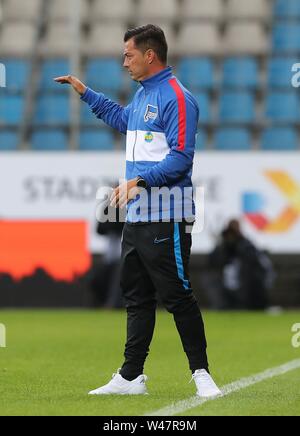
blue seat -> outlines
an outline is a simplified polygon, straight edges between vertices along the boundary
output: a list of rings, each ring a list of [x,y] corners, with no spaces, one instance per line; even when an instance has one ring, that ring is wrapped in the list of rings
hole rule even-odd
[[[38,151],[63,151],[68,149],[68,140],[67,136],[63,130],[54,129],[56,130],[45,130],[35,131],[32,136],[32,149]]]
[[[270,128],[265,130],[262,135],[262,141],[261,148],[264,150],[272,150],[276,151],[283,150],[281,151],[295,150],[299,149],[299,144],[297,131],[295,129],[287,128],[280,128],[276,127],[274,128]]]
[[[294,73],[292,73],[292,66],[296,63],[298,63],[297,58],[281,58],[274,57],[276,58],[271,59],[268,65],[268,83],[269,87],[274,88],[291,88],[291,83],[292,77]]]
[[[35,120],[35,124],[53,124],[55,125],[68,124],[70,120],[70,111],[69,96],[65,95],[41,95],[37,100],[36,107]]]
[[[90,129],[92,130],[83,131],[80,135],[80,150],[85,151],[101,151],[110,150],[110,151],[114,149],[114,138],[112,132],[104,130],[98,129]]]
[[[207,134],[205,131],[201,130],[199,132],[198,130],[197,136],[195,148],[197,150],[203,150],[206,148],[207,142]]]
[[[276,92],[269,94],[266,100],[266,117],[271,120],[276,122],[293,123],[298,123],[300,118],[300,101],[299,96],[296,91],[292,92]]]
[[[9,95],[11,94],[1,92],[0,105],[0,125],[16,126],[16,125],[20,124],[23,117],[24,109],[24,100],[23,96]]]
[[[16,132],[4,131],[0,131],[0,151],[13,151],[18,149],[18,135]]]
[[[252,146],[251,136],[250,132],[246,129],[221,128],[216,132],[215,143],[215,147],[217,150],[234,151],[246,151],[251,150]]]
[[[86,76],[86,82],[88,86],[96,90],[104,92],[109,91],[119,92],[122,87],[123,83],[123,70],[118,60],[107,58],[105,59],[101,59],[93,60],[89,61],[87,65]]]
[[[92,112],[90,108],[87,104],[82,104],[81,107],[81,123],[86,126],[98,125],[98,127],[100,122],[101,124],[101,120],[97,119],[95,115]]]
[[[208,123],[211,119],[211,103],[208,94],[204,93],[194,93],[194,96],[199,106],[200,112],[200,124],[204,124]]]
[[[229,88],[247,88],[254,89],[258,87],[259,83],[259,74],[257,61],[254,58],[242,57],[240,58],[229,58],[225,60],[223,67],[223,86]]]
[[[28,84],[29,77],[30,71],[30,63],[27,61],[15,59],[5,60],[4,63],[6,71],[6,84],[8,92],[24,92]]]
[[[300,53],[300,24],[292,22],[287,24],[283,23],[276,24],[273,31],[273,48],[275,52],[286,54],[293,53]]]
[[[69,85],[61,85],[57,83],[52,80],[56,77],[62,76],[70,74],[70,69],[71,69],[69,61],[65,59],[55,59],[51,60],[47,60],[42,63],[41,69],[40,86],[40,90],[44,92],[50,91],[65,92],[69,92]]]
[[[214,66],[212,60],[208,58],[186,58],[181,60],[178,67],[177,74],[179,78],[183,83],[186,86],[193,89],[209,89],[213,88],[215,83],[214,78]]]
[[[300,19],[300,4],[299,0],[276,0],[276,2],[274,8],[274,14],[276,18],[289,19],[296,19],[294,18]]]
[[[255,119],[255,102],[254,97],[251,93],[243,92],[239,92],[233,93],[228,92],[221,95],[220,106],[220,120],[225,123],[235,123],[240,124],[253,122]]]

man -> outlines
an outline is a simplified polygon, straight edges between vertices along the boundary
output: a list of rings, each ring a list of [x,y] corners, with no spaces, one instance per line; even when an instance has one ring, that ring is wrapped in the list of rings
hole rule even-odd
[[[127,339],[124,365],[108,384],[91,392],[92,395],[113,394],[146,394],[146,377],[142,373],[152,338],[155,324],[156,301],[155,294],[159,294],[167,310],[172,313],[187,356],[199,397],[209,397],[221,394],[209,373],[204,326],[200,311],[193,295],[188,272],[191,244],[191,235],[185,227],[195,219],[191,180],[199,110],[194,98],[172,74],[171,68],[167,66],[168,47],[164,33],[158,26],[148,25],[127,31],[125,37],[124,66],[129,72],[131,78],[141,84],[131,104],[124,108],[88,88],[72,75],[54,79],[61,84],[68,83],[81,95],[82,100],[88,103],[95,115],[127,136],[127,160],[126,183],[114,190],[111,201],[115,207],[128,207],[127,218],[123,234],[121,283],[127,310]],[[177,194],[168,199],[157,199],[157,188],[176,189]]]
[[[268,306],[268,292],[272,287],[275,277],[272,263],[268,255],[255,247],[253,243],[243,235],[238,220],[232,219],[222,232],[220,242],[209,256],[209,267],[216,273],[218,278],[216,284],[220,291],[220,297],[221,309],[256,310],[265,310]]]

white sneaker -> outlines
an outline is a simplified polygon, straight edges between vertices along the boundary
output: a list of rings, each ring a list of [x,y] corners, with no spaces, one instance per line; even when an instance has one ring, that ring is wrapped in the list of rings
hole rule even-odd
[[[112,379],[109,383],[93,391],[89,392],[89,395],[146,395],[148,394],[145,382],[146,382],[148,376],[142,375],[138,376],[137,378],[132,381],[129,381],[123,378],[119,373],[113,374]]]
[[[197,393],[196,395],[202,398],[209,398],[219,396],[223,395],[222,394],[222,393],[215,383],[210,375],[206,370],[202,369],[203,370],[196,370],[192,377],[192,380],[194,380],[197,388]]]

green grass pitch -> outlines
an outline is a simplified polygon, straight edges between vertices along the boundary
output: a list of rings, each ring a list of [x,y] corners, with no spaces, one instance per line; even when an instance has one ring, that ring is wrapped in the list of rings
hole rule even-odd
[[[148,379],[149,396],[137,397],[88,397],[87,392],[108,382],[112,375],[122,363],[126,328],[126,312],[91,311],[0,311],[0,322],[7,327],[7,348],[0,348],[0,415],[84,415],[111,416],[120,415],[131,416],[142,415],[195,395],[195,385],[188,383],[191,376],[172,317],[163,311],[158,312],[155,335],[145,369]],[[217,383],[221,386],[280,365],[300,357],[300,348],[292,348],[292,325],[300,322],[300,312],[286,312],[277,316],[255,313],[224,313],[204,312],[209,347],[209,355],[212,373]],[[300,415],[300,368],[287,374],[263,382],[187,411],[181,414],[197,416],[214,415]]]

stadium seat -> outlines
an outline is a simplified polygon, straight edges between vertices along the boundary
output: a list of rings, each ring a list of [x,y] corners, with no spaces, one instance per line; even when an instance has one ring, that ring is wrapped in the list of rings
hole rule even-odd
[[[291,88],[291,82],[293,73],[292,72],[292,66],[300,61],[295,58],[285,58],[287,57],[279,58],[275,57],[270,60],[268,66],[268,83],[269,87],[274,88]]]
[[[223,17],[224,11],[223,4],[224,6],[223,0],[184,0],[182,3],[182,11],[181,15],[184,20],[202,19],[221,20]]]
[[[197,134],[196,143],[195,147],[196,151],[198,150],[202,150],[206,149],[207,141],[207,135],[205,131],[203,130],[199,130]]]
[[[30,66],[29,62],[17,59],[10,59],[4,61],[5,66],[6,70],[7,88],[9,92],[24,92],[28,84],[29,77],[30,71]]]
[[[299,149],[299,140],[297,132],[295,129],[285,128],[280,128],[270,128],[265,130],[262,135],[262,142],[261,146],[262,150],[284,151],[295,150]]]
[[[273,32],[273,48],[276,53],[288,54],[291,53],[300,53],[300,24],[292,22],[290,23],[278,23],[274,25]]]
[[[96,20],[101,20],[105,21],[107,20],[111,21],[116,20],[120,21],[122,20],[125,22],[131,20],[135,13],[134,5],[132,0],[120,0],[116,1],[106,0],[98,0],[93,3],[91,14],[91,17]]]
[[[214,24],[207,23],[199,24],[192,23],[190,24],[183,24],[176,43],[175,51],[178,56],[191,56],[212,55],[216,55],[220,54],[221,50],[221,39],[218,27]]]
[[[33,50],[36,32],[35,26],[31,24],[25,23],[12,23],[8,22],[3,24],[0,41],[0,56],[27,57],[31,55]]]
[[[249,88],[253,89],[258,87],[259,81],[259,74],[257,61],[253,58],[248,58],[243,57],[239,58],[229,58],[225,60],[223,67],[223,86],[226,88]]]
[[[50,57],[60,57],[67,58],[72,50],[74,45],[72,31],[71,27],[69,23],[59,22],[54,23],[49,25],[45,40],[41,43],[40,48],[40,55],[45,58]]]
[[[96,89],[105,93],[108,90],[116,92],[119,92],[122,87],[123,81],[123,71],[122,64],[118,60],[109,58],[103,59],[92,60],[88,62],[86,70],[86,81],[91,88]]]
[[[50,124],[59,125],[64,124],[68,124],[70,120],[70,116],[69,97],[64,95],[42,95],[38,97],[36,105],[35,124],[49,125]]]
[[[195,90],[203,88],[206,89],[212,89],[214,86],[214,68],[213,61],[209,58],[183,58],[179,63],[177,71],[177,75],[184,85]]]
[[[34,22],[34,21],[38,20],[41,10],[42,0],[28,0],[24,1],[16,0],[10,0],[4,1],[3,8],[3,16],[5,21],[19,21],[26,22],[30,21]]]
[[[43,130],[39,131],[35,131],[32,136],[32,149],[36,151],[63,151],[68,149],[68,139],[66,135],[63,130]]]
[[[252,146],[251,139],[251,135],[249,131],[245,129],[229,129],[221,129],[216,132],[215,143],[215,147],[217,150],[236,151],[246,151],[251,150]]]
[[[69,88],[66,86],[61,86],[56,83],[53,79],[57,77],[69,74],[71,69],[69,61],[65,59],[55,59],[51,60],[47,60],[42,63],[41,69],[40,86],[40,90],[47,91],[68,92]]]
[[[266,102],[266,118],[276,122],[291,123],[298,123],[300,118],[300,101],[298,93],[293,91],[289,92],[275,92],[268,95]]]
[[[85,151],[97,151],[114,150],[114,139],[113,134],[109,131],[98,129],[83,131],[80,135],[80,150]]]
[[[300,19],[300,4],[299,0],[276,0],[274,10],[274,14],[276,18],[283,19]]]
[[[6,125],[11,126],[15,126],[19,125],[23,117],[24,109],[24,97],[6,94],[1,95],[0,102],[0,126]]]
[[[250,123],[255,121],[255,104],[254,97],[251,93],[243,92],[227,92],[221,95],[220,104],[220,121],[227,123]]]
[[[94,57],[105,56],[120,56],[123,52],[123,47],[122,47],[125,31],[126,33],[127,28],[124,24],[116,23],[108,23],[106,22],[101,24],[95,24],[92,28],[91,32],[89,36],[85,41],[83,48],[83,53],[88,56]]]
[[[208,94],[204,93],[194,93],[194,96],[197,101],[200,111],[200,122],[201,124],[205,124],[211,121],[211,103]]]
[[[50,21],[66,21],[71,19],[72,17],[73,0],[63,0],[65,1],[57,0],[52,0],[49,3],[49,17]],[[89,9],[88,7],[89,3],[85,0],[80,0],[80,16],[82,21],[86,21],[89,16]]]
[[[266,33],[262,24],[255,22],[246,22],[244,23],[233,23],[228,26],[225,36],[224,45],[224,49],[225,53],[235,55],[263,55],[267,54],[269,47],[268,37]]]
[[[16,132],[4,131],[0,131],[0,151],[12,151],[17,150],[18,146],[18,135]]]
[[[269,1],[267,0],[229,0],[226,15],[230,21],[230,19],[243,19],[247,20],[251,19],[256,20],[267,20],[271,18],[272,14]]]
[[[152,1],[146,0],[140,0],[138,4],[137,11],[137,19],[140,21],[145,21],[145,24],[149,22],[157,20],[157,19],[161,21],[164,20],[168,22],[174,20],[178,17],[179,13],[178,3],[177,0],[150,0]]]

